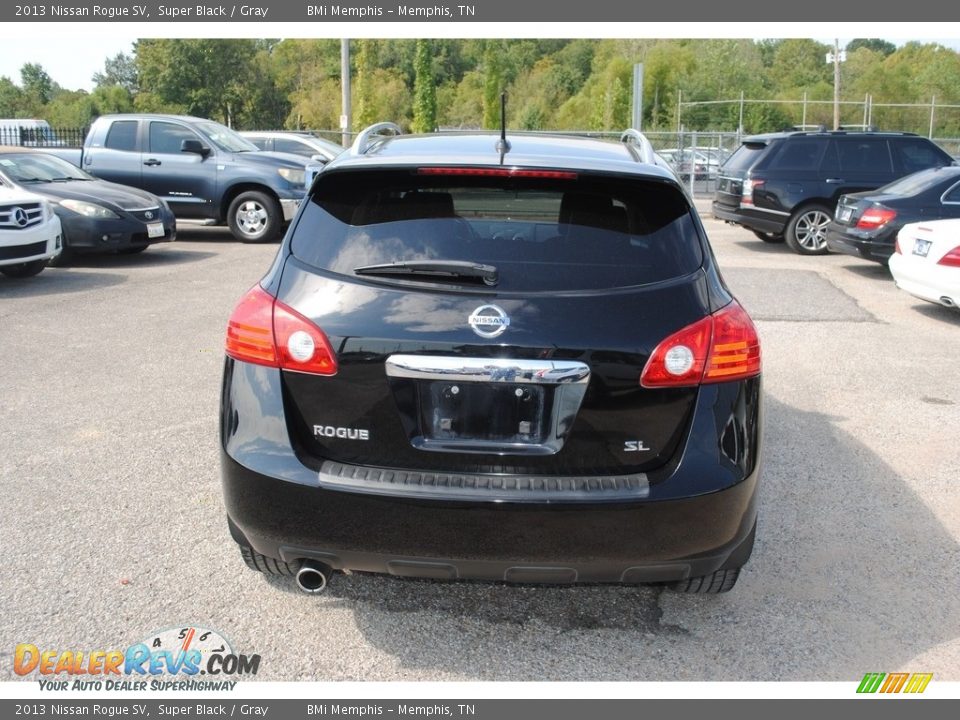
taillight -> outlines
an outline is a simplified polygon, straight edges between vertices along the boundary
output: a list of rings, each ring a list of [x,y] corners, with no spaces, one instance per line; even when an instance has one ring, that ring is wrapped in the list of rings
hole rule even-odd
[[[960,267],[960,245],[951,250],[940,259],[937,264],[952,267]]]
[[[765,184],[765,180],[759,179],[744,179],[742,187],[741,205],[754,205],[753,194],[756,189],[760,188]]]
[[[337,371],[337,363],[329,342],[322,330],[291,308],[275,299],[257,284],[241,298],[228,321],[226,341],[226,354],[235,359],[256,364],[300,372],[322,375],[334,375]]]
[[[654,349],[641,374],[640,383],[644,388],[690,386],[742,379],[759,375],[761,368],[761,358],[759,340],[755,327],[746,311],[735,301],[715,313],[684,328],[665,339]]]
[[[897,215],[896,211],[882,207],[874,207],[865,211],[856,224],[857,229],[878,229],[893,220]]]

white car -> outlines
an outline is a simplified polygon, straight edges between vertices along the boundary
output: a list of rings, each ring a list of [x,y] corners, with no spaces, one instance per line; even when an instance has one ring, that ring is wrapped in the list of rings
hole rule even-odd
[[[239,134],[252,142],[261,150],[266,151],[283,152],[302,155],[320,163],[325,164],[344,151],[342,146],[334,142],[303,132],[263,131],[244,131]]]
[[[19,278],[29,277],[40,273],[50,260],[62,251],[62,234],[60,221],[49,202],[40,196],[12,188],[0,187],[0,273],[10,277]]]
[[[897,286],[918,298],[952,308],[960,308],[960,218],[907,224],[899,232],[894,253],[889,260],[889,266]]]

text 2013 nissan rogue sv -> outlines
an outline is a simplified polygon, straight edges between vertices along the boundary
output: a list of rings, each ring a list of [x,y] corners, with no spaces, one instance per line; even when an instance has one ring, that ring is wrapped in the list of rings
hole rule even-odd
[[[320,591],[334,571],[350,570],[429,578],[541,583],[667,583],[680,592],[718,593],[732,588],[754,545],[761,438],[760,348],[754,324],[723,283],[700,221],[680,183],[639,132],[628,130],[620,143],[544,135],[400,135],[397,126],[382,123],[361,133],[351,150],[329,163],[313,185],[266,276],[239,301],[228,323],[221,409],[222,474],[230,531],[249,567],[268,573],[295,576],[301,590]]]

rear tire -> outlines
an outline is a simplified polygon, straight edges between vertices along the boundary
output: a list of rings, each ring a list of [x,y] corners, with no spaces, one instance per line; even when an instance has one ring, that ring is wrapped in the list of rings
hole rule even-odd
[[[251,548],[246,546],[240,546],[241,555],[246,565],[251,569],[268,575],[277,576],[286,576],[291,577],[295,576],[300,568],[300,563],[291,564],[261,555]]]
[[[32,277],[40,273],[48,264],[48,260],[37,260],[13,265],[0,266],[0,272],[10,278],[20,279]]]
[[[741,568],[718,570],[709,575],[695,577],[673,583],[669,587],[675,592],[691,594],[717,594],[727,592],[733,588],[739,576]]]
[[[785,230],[785,239],[788,246],[797,253],[803,255],[823,255],[828,253],[826,241],[826,227],[833,219],[832,212],[825,206],[817,204],[811,204],[803,207],[792,216]]]
[[[248,191],[240,194],[231,202],[227,214],[228,225],[234,237],[244,243],[258,243],[274,241],[278,236],[283,226],[283,215],[279,202],[267,193],[256,191]]]
[[[780,234],[765,232],[757,230],[753,230],[752,231],[758,239],[768,243],[784,243],[784,236]]]

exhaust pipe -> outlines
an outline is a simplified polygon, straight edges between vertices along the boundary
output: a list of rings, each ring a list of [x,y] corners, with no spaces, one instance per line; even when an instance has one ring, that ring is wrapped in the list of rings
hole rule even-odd
[[[315,594],[323,592],[326,589],[328,581],[332,571],[327,565],[311,560],[304,560],[296,575],[296,583],[299,589],[304,592],[310,594]]]
[[[940,297],[941,304],[949,308],[956,308],[957,306],[951,298],[947,296]]]

